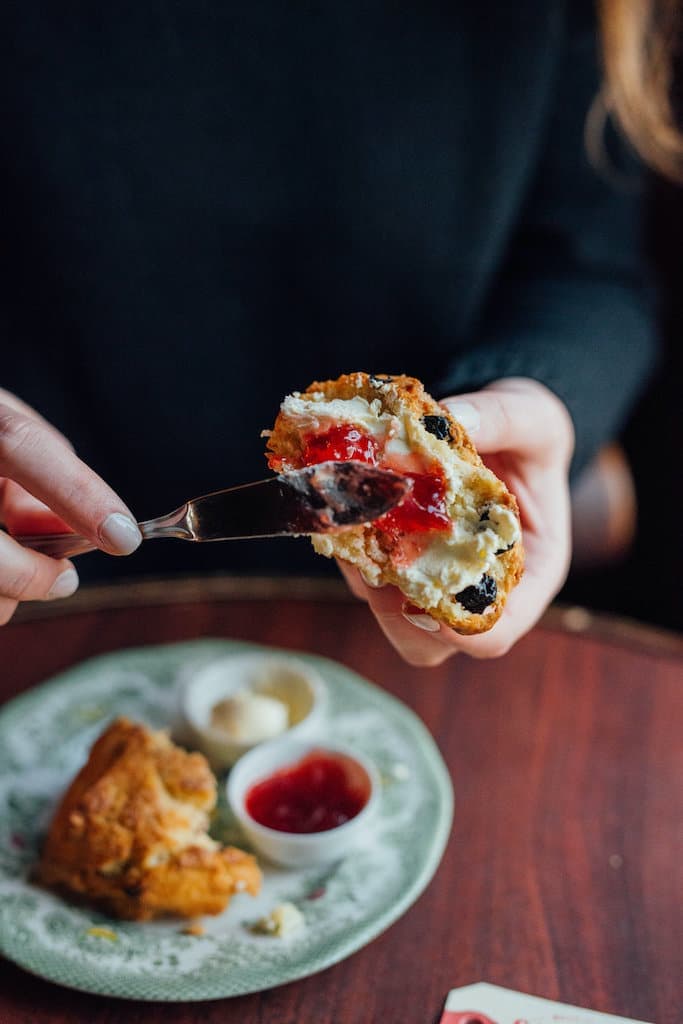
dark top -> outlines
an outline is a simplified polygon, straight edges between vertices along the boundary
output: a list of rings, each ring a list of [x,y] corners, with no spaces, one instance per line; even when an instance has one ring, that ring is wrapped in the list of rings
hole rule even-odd
[[[652,332],[640,288],[635,191],[614,186],[588,164],[582,126],[597,87],[595,26],[585,4],[560,0],[392,3],[163,0],[106,4],[15,0],[0,12],[3,248],[0,307],[3,385],[29,401],[73,439],[79,453],[117,489],[140,519],[170,510],[188,497],[266,475],[260,430],[271,425],[283,394],[318,379],[357,369],[420,376],[437,397],[480,386],[501,375],[529,375],[546,383],[562,397],[573,415],[578,441],[575,470],[618,428],[653,360]],[[200,547],[173,542],[149,544],[129,560],[114,560],[95,555],[79,562],[81,574],[177,568],[311,568],[306,542],[278,541]]]

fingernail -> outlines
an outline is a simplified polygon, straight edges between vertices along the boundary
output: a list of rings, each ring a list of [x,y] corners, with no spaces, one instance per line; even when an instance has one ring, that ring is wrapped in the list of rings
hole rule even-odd
[[[69,568],[60,574],[54,582],[47,595],[47,600],[66,598],[70,596],[77,590],[79,583],[79,578],[75,568]]]
[[[380,580],[375,580],[371,579],[365,575],[361,570],[360,575],[363,581],[369,588],[374,589],[381,589],[386,585]]]
[[[473,405],[468,402],[454,401],[447,401],[443,403],[454,417],[468,433],[473,433],[477,431],[480,425],[480,416],[478,411]]]
[[[440,623],[435,620],[428,614],[417,612],[412,613],[403,610],[402,614],[405,620],[420,629],[427,632],[434,633],[440,631]]]
[[[113,513],[106,518],[100,528],[100,536],[107,545],[118,553],[124,555],[129,554],[136,550],[142,541],[142,536],[137,525],[130,517],[120,513]]]

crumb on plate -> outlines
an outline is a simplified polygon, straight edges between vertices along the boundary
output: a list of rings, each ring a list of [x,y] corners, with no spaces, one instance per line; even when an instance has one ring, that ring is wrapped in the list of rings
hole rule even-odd
[[[303,927],[305,923],[304,916],[296,906],[290,902],[284,902],[275,907],[267,916],[259,920],[253,925],[251,930],[257,934],[265,934],[280,938],[288,937]]]
[[[91,936],[105,939],[112,942],[118,941],[118,937],[117,933],[108,927],[100,926],[94,926],[86,930],[86,934]]]

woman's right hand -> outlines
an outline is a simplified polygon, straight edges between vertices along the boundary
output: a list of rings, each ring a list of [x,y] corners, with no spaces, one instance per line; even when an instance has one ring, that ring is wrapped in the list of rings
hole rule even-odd
[[[134,519],[127,507],[99,476],[77,457],[68,441],[35,411],[9,392],[0,389],[0,521],[8,532],[0,531],[0,625],[8,623],[20,601],[45,600],[70,596],[78,587],[78,575],[70,561],[51,558],[21,546],[11,535],[73,531],[87,538],[104,551],[113,555],[128,555],[139,546],[142,538]]]

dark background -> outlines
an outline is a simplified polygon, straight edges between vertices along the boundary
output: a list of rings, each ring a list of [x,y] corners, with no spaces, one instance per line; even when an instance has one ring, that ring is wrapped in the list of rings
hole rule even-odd
[[[659,369],[626,426],[621,439],[634,475],[638,499],[639,519],[635,542],[629,554],[619,564],[581,573],[572,573],[559,599],[579,603],[591,608],[618,613],[678,630],[683,630],[683,538],[679,510],[683,509],[683,482],[681,450],[683,446],[683,347],[680,342],[683,319],[683,189],[655,180],[651,185],[646,234],[659,292],[659,313],[662,354]]]

